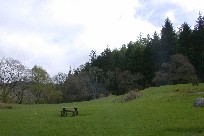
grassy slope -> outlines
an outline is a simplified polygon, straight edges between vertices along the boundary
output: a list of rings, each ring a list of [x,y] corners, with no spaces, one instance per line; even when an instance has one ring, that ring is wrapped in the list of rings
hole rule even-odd
[[[125,103],[113,102],[117,97],[113,96],[88,102],[73,103],[67,104],[54,104],[50,105],[46,104],[36,105],[13,105],[13,109],[0,109],[0,136],[33,136],[39,135],[46,136],[54,135],[58,136],[77,135],[75,136],[84,135],[97,135],[95,136],[104,135],[155,135],[155,136],[162,135],[180,135],[191,136],[193,135],[200,136],[204,135],[204,107],[196,108],[192,106],[195,99],[199,97],[204,97],[204,94],[194,94],[191,92],[204,92],[204,83],[194,87],[190,85],[185,85],[167,86],[156,88],[150,88],[143,91],[143,95],[136,100]],[[79,117],[60,117],[60,111],[63,106],[75,106],[79,108]]]

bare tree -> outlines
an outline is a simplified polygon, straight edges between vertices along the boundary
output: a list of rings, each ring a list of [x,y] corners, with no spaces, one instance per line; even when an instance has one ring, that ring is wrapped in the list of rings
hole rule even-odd
[[[12,58],[1,58],[0,61],[0,99],[3,103],[7,103],[10,100],[16,97],[20,97],[18,96],[21,95],[21,100],[23,96],[23,93],[24,89],[23,89],[19,86],[20,87],[18,93],[15,92],[15,87],[22,83],[29,82],[31,78],[31,73],[29,69],[24,66],[21,62]]]
[[[59,73],[52,78],[53,83],[58,84],[63,84],[66,80],[68,76],[67,74],[63,73],[59,72],[61,73]]]

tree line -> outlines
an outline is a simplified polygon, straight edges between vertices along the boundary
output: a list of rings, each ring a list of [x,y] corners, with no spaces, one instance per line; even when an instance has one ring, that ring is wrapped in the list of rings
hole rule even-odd
[[[169,84],[187,83],[194,82],[204,82],[204,17],[200,13],[193,30],[186,22],[182,24],[178,31],[175,30],[169,18],[166,19],[160,34],[155,32],[151,38],[148,34],[146,38],[143,38],[140,34],[136,42],[130,41],[126,46],[125,44],[119,49],[111,50],[108,46],[100,55],[96,55],[96,51],[93,50],[90,55],[90,63],[85,64],[85,70],[87,71],[91,68],[95,67],[95,69],[101,70],[103,74],[99,75],[96,75],[97,79],[103,79],[97,82],[103,83],[107,90],[113,94],[119,95],[123,94],[132,89],[142,89],[151,86],[157,86]]]
[[[177,31],[173,28],[173,25],[169,18],[166,19],[159,35],[156,31],[152,36],[148,35],[145,39],[141,34],[135,42],[130,41],[128,44],[124,44],[121,48],[112,50],[108,47],[98,55],[96,51],[92,50],[90,54],[90,60],[86,63],[75,69],[70,69],[68,73],[59,73],[51,78],[44,68],[39,66],[35,66],[31,69],[26,68],[20,61],[9,58],[4,58],[0,59],[0,101],[6,103],[6,102],[23,103],[51,103],[70,102],[95,99],[104,96],[111,95],[109,94],[119,95],[124,94],[131,90],[140,90],[152,86],[157,86],[169,84],[187,83],[196,82],[204,82],[204,17],[200,14],[193,29],[185,21]]]

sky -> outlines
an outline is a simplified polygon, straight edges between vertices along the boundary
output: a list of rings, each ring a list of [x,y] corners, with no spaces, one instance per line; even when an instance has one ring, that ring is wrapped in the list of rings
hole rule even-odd
[[[107,46],[111,49],[120,48],[123,44],[127,44],[131,41],[136,41],[140,33],[145,37],[148,34],[153,35],[154,32],[160,33],[164,20],[168,17],[172,22],[175,29],[185,22],[191,25],[193,28],[200,12],[204,14],[203,4],[204,4],[203,0],[0,0],[0,57],[10,57],[19,60],[30,69],[35,65],[43,67],[51,76],[53,76],[60,72],[67,73],[70,67],[76,68],[89,61],[90,57],[89,56],[91,50],[96,50],[98,56]]]

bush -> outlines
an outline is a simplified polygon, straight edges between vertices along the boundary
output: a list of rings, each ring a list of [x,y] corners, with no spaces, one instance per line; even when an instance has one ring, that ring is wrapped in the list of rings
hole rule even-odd
[[[0,109],[12,109],[12,106],[4,103],[0,103]]]
[[[134,90],[130,91],[121,98],[120,98],[114,101],[124,102],[127,102],[135,99],[141,96],[141,94],[142,93],[138,92],[138,90]]]
[[[187,57],[182,55],[183,54],[178,54],[171,56],[171,61],[167,63],[163,63],[161,67],[160,71],[156,72],[154,77],[153,82],[156,86],[159,86],[169,84],[176,84],[181,83],[179,84],[194,82],[198,82],[198,78],[196,74],[195,68],[194,67],[190,62]]]

